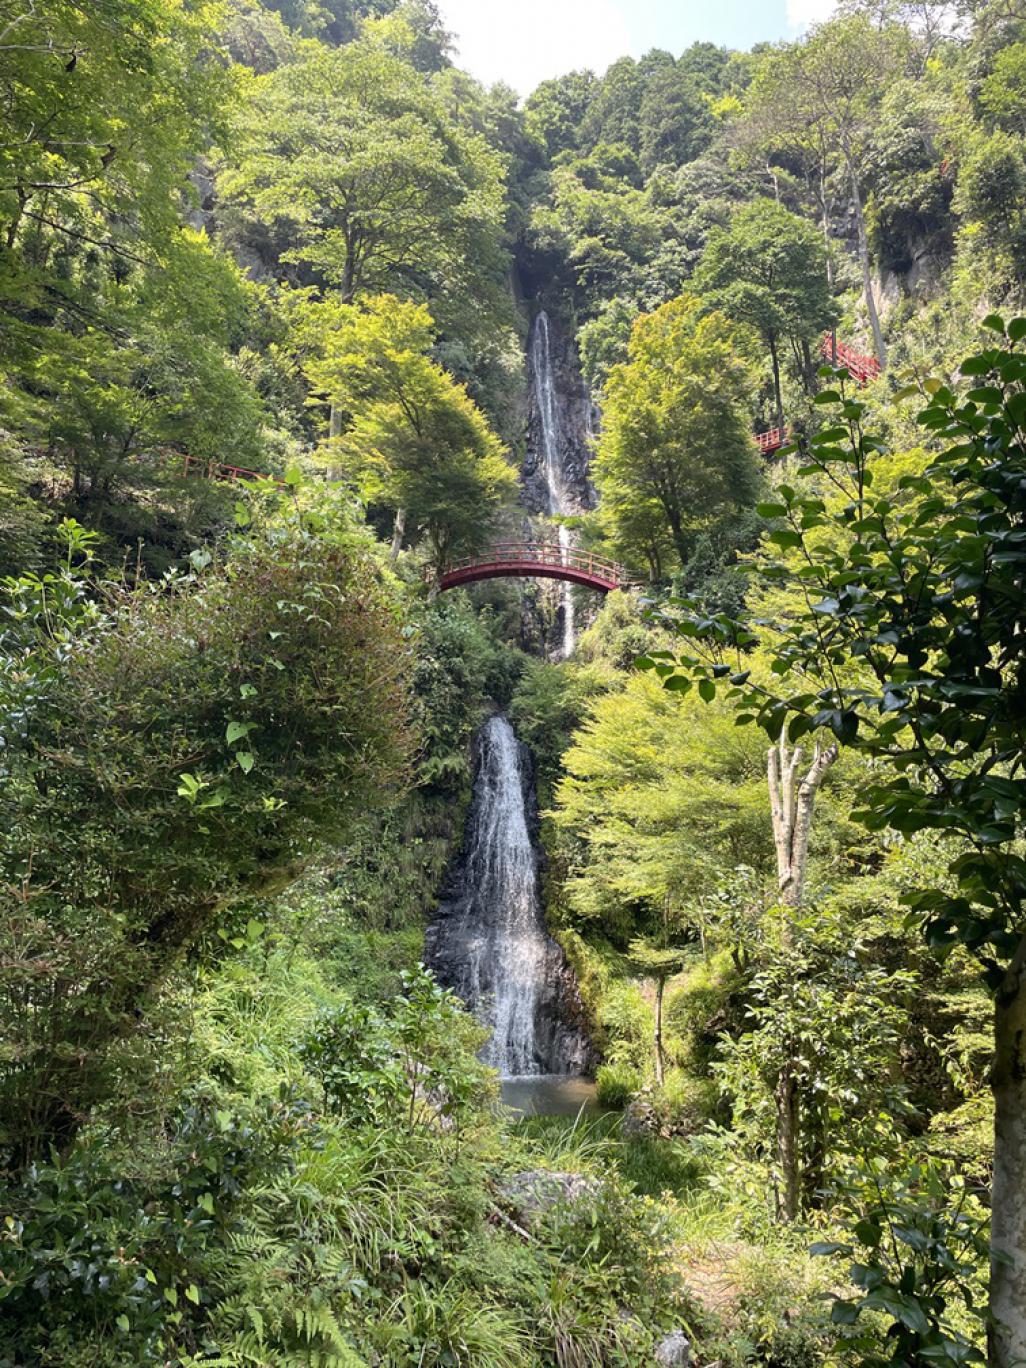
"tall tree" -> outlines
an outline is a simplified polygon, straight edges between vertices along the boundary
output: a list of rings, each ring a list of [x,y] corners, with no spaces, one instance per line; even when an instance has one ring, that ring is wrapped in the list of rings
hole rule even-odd
[[[759,199],[737,211],[726,227],[711,231],[694,283],[696,290],[707,296],[711,306],[739,322],[749,324],[762,336],[770,353],[777,426],[784,427],[784,409],[781,382],[781,345],[789,340],[795,348],[798,367],[807,385],[811,385],[811,341],[835,319],[830,293],[824,245],[812,225],[770,199]]]
[[[590,104],[597,91],[596,76],[589,70],[582,70],[544,81],[534,90],[525,103],[526,126],[529,133],[540,140],[550,158],[556,157],[559,153],[577,149],[580,144],[580,128]]]
[[[874,760],[874,777],[857,816],[872,830],[931,831],[953,842],[949,885],[921,888],[911,900],[932,945],[943,954],[960,943],[976,955],[994,997],[994,1156],[992,1189],[991,1342],[987,1361],[1004,1368],[1026,1361],[1026,873],[1021,847],[1026,824],[1023,659],[1024,614],[1022,525],[1026,506],[1026,451],[1021,420],[1026,408],[1026,318],[1006,323],[992,314],[984,322],[1001,340],[962,363],[970,387],[961,393],[935,380],[922,384],[920,424],[943,443],[941,450],[902,477],[890,494],[873,482],[883,444],[866,430],[867,406],[830,390],[817,397],[824,404],[838,404],[838,423],[813,442],[809,466],[832,499],[782,486],[763,514],[780,519],[769,543],[801,554],[800,592],[786,615],[758,629],[772,644],[776,687],[735,672],[729,684],[747,721],[757,719],[774,740],[785,727],[790,740],[823,730]],[[726,657],[753,635],[745,624],[689,619],[681,667],[711,694],[732,671]],[[767,564],[766,574],[788,584],[796,567],[784,557]]]
[[[260,400],[236,362],[253,292],[232,264],[202,236],[183,227],[190,173],[212,137],[222,133],[239,84],[220,47],[220,4],[168,4],[161,0],[56,0],[51,4],[8,5],[0,22],[0,88],[7,131],[0,148],[0,393],[4,427],[27,448],[48,450],[53,500],[132,547],[142,537],[153,569],[165,570],[201,526],[191,514],[202,506],[207,528],[218,501],[209,490],[185,490],[164,450],[171,445],[213,459],[266,469]]]
[[[631,335],[627,362],[611,369],[605,390],[603,429],[598,448],[596,475],[609,525],[625,551],[637,554],[630,526],[639,502],[657,514],[670,537],[680,565],[687,565],[698,535],[754,505],[760,476],[749,431],[752,377],[748,365],[738,352],[744,338],[720,313],[703,314],[699,300],[683,296],[638,319]]]
[[[802,749],[789,748],[782,732],[778,742],[768,750],[768,782],[772,825],[777,858],[779,899],[787,911],[784,923],[785,947],[791,940],[791,915],[802,907],[816,796],[827,773],[838,757],[838,745],[816,746],[812,762],[805,774],[801,775]],[[792,1222],[799,1216],[802,1192],[800,1150],[802,1098],[802,1071],[799,1061],[800,1043],[793,1032],[782,1032],[783,1055],[775,1089],[777,1166],[779,1175],[778,1216]]]
[[[818,162],[818,174],[826,210],[825,182],[836,166],[843,172],[848,187],[856,231],[856,243],[863,281],[863,293],[877,356],[882,366],[886,364],[886,350],[874,292],[865,206],[867,182],[871,168],[872,138],[877,110],[890,82],[905,69],[908,57],[908,31],[900,26],[875,24],[863,13],[834,19],[815,28],[808,38],[765,59],[747,97],[749,116],[769,141],[799,146]]]
[[[282,260],[306,265],[338,293],[344,302],[385,288],[423,294],[439,289],[465,290],[473,279],[476,254],[491,256],[490,244],[503,213],[503,161],[483,137],[464,128],[413,65],[370,39],[335,50],[311,44],[297,61],[256,80],[240,121],[234,154],[221,176],[221,188],[242,210],[280,235]]]
[[[646,83],[639,111],[640,129],[640,148],[642,164],[647,174],[661,165],[678,166],[694,159],[707,147],[711,139],[713,124],[709,104],[695,75],[676,63],[657,67]]]
[[[438,570],[452,555],[472,551],[486,538],[495,515],[513,496],[517,484],[503,447],[465,391],[427,354],[434,340],[433,322],[426,308],[385,295],[370,298],[365,305],[340,305],[332,301],[315,309],[312,331],[320,336],[317,352],[306,364],[314,387],[329,395],[334,410],[344,416],[329,459],[342,470],[368,501],[393,512],[392,555],[396,559],[406,537],[422,533],[428,540]]]

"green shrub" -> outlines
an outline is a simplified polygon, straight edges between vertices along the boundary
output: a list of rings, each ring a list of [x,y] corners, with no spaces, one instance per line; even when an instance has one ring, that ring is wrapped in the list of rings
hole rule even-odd
[[[626,1107],[634,1093],[640,1088],[642,1081],[640,1074],[632,1065],[621,1063],[611,1063],[600,1066],[596,1074],[596,1092],[598,1100],[603,1106],[619,1109]]]
[[[622,979],[611,982],[599,1005],[598,1020],[607,1037],[606,1058],[611,1063],[627,1063],[639,1071],[647,1068],[652,1057],[654,1034],[654,1014],[639,985],[635,981]]]
[[[112,1094],[111,1050],[135,1035],[155,990],[187,949],[240,902],[275,893],[296,877],[316,847],[341,838],[368,809],[391,800],[407,778],[413,741],[408,721],[409,643],[404,639],[398,604],[377,570],[365,532],[354,528],[344,504],[325,492],[240,535],[218,567],[205,552],[195,574],[133,590],[107,584],[86,595],[73,573],[7,585],[7,614],[0,644],[0,717],[6,772],[0,796],[0,886],[9,889],[0,958],[23,966],[0,990],[0,1035],[7,1045],[0,1066],[0,1148],[17,1164],[67,1143],[91,1108]]]
[[[697,1079],[678,1069],[671,1069],[667,1073],[662,1087],[651,1085],[643,1088],[637,1099],[637,1107],[646,1109],[651,1119],[653,1133],[667,1135],[690,1135],[701,1129],[715,1114],[720,1091],[713,1080]]]

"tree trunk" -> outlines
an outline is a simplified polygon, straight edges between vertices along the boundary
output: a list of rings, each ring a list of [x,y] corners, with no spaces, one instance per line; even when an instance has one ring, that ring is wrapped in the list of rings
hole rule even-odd
[[[670,499],[662,499],[663,506],[671,527],[672,537],[682,568],[687,565],[688,557],[688,549],[683,531],[681,512],[680,508]]]
[[[990,1305],[995,1323],[989,1335],[988,1363],[1000,1368],[1026,1363],[1026,937],[995,998],[995,1055],[991,1078],[995,1104],[994,1170],[991,1207],[992,1215]]]
[[[405,532],[407,514],[405,508],[398,508],[395,515],[390,557],[392,564],[396,561],[402,549]]]
[[[662,1029],[663,1001],[665,978],[661,976],[657,980],[655,1020],[655,1056],[656,1078],[657,1085],[661,1087],[664,1082],[664,1063]]]
[[[802,904],[815,799],[827,771],[837,759],[838,747],[833,743],[824,750],[817,745],[811,766],[799,784],[798,775],[803,755],[800,748],[789,751],[782,731],[778,745],[770,748],[768,754],[768,780],[773,830],[777,856],[780,901],[785,906],[799,908]]]
[[[812,763],[804,777],[799,781],[802,753],[800,748],[789,751],[783,730],[778,743],[768,750],[768,782],[773,830],[777,857],[780,900],[785,907],[796,909],[802,905],[815,799],[826,773],[838,756],[838,747],[834,743],[824,750],[816,745]],[[779,1179],[777,1198],[777,1215],[780,1220],[795,1221],[800,1213],[802,1181],[799,1146],[801,1098],[793,1047],[788,1047],[788,1055],[779,1072],[775,1096],[776,1118],[776,1154]]]
[[[787,1061],[779,1076],[775,1096],[777,1119],[777,1134],[776,1143],[779,1184],[777,1195],[777,1218],[791,1223],[798,1218],[800,1207],[799,1120],[799,1090],[792,1059]]]
[[[13,251],[19,229],[29,197],[27,193],[20,187],[16,187],[17,206],[5,238],[5,246],[7,251]]]
[[[805,380],[806,393],[810,396],[814,395],[816,391],[816,367],[814,363],[810,343],[806,338],[801,342],[802,369]]]
[[[867,235],[860,188],[855,170],[849,161],[849,169],[856,222],[859,256],[862,269],[864,294],[871,327],[876,355],[882,370],[887,366],[887,355],[872,285],[872,276]]]
[[[336,399],[332,399],[330,407],[329,426],[329,438],[334,439],[342,436],[342,427],[343,413],[339,403]]]
[[[772,365],[774,396],[776,420],[776,426],[781,430],[784,426],[784,419],[779,358],[776,338],[772,333],[769,338],[769,343]]]

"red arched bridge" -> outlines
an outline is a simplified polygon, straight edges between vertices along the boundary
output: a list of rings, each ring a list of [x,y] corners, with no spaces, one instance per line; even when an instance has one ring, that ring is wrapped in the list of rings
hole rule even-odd
[[[579,548],[562,546],[555,542],[525,542],[495,543],[476,555],[455,561],[445,567],[436,583],[441,591],[487,579],[511,577],[518,578],[538,577],[555,579],[577,584],[605,593],[630,587],[631,579],[626,567],[607,558]]]

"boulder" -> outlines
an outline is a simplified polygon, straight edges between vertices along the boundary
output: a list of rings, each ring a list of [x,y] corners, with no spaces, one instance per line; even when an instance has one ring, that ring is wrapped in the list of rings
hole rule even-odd
[[[583,1174],[536,1169],[517,1173],[505,1181],[499,1189],[501,1195],[522,1220],[532,1220],[558,1205],[571,1204],[596,1197],[602,1188],[599,1179]]]
[[[690,1360],[690,1342],[684,1333],[678,1330],[671,1333],[660,1342],[655,1351],[655,1364],[660,1368],[689,1368]]]

